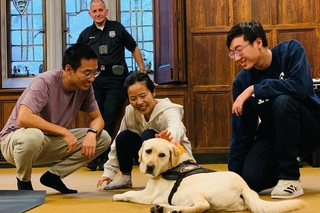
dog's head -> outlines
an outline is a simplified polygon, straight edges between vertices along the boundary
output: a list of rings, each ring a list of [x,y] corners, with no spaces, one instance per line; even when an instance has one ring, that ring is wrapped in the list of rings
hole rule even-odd
[[[172,168],[177,166],[179,162],[180,151],[175,145],[164,139],[158,138],[155,138],[144,141],[141,148],[139,152],[140,171],[145,174],[154,178],[158,176],[162,173]]]

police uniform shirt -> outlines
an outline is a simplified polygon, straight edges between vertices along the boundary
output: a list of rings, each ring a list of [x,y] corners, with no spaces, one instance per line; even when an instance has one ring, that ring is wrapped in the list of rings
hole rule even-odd
[[[120,65],[124,66],[127,73],[127,66],[125,61],[124,48],[125,48],[131,52],[135,49],[137,45],[135,41],[122,24],[116,21],[106,20],[105,26],[104,26],[103,30],[99,30],[94,23],[81,32],[77,41],[77,42],[84,43],[90,46],[95,50],[99,57],[99,65],[105,65],[108,69],[114,65]]]

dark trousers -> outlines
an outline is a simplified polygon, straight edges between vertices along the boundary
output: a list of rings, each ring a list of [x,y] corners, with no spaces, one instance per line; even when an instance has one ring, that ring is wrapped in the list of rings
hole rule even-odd
[[[269,104],[270,119],[262,120],[258,130],[257,136],[245,160],[242,175],[244,179],[252,189],[258,192],[265,189],[270,188],[276,185],[279,179],[296,180],[300,177],[298,157],[310,155],[319,145],[320,139],[320,112],[311,114],[303,104],[290,96],[282,95],[275,98]]]
[[[94,81],[93,85],[95,97],[97,101],[99,108],[105,123],[104,129],[108,132],[112,138],[118,130],[115,125],[117,123],[117,119],[121,119],[122,115],[122,109],[124,105],[126,99],[125,92],[123,88],[123,82],[114,83],[115,85],[114,87],[106,85],[107,76],[101,75]],[[108,159],[108,155],[110,148],[105,152],[92,161],[96,164],[100,163],[101,169],[103,165]],[[101,163],[97,162],[100,160]]]
[[[142,145],[143,141],[147,140],[151,138],[155,138],[156,131],[149,129],[148,129],[143,132],[141,136],[129,130],[125,130],[119,133],[116,138],[116,149],[120,167],[120,171],[123,173],[131,172],[133,167],[133,159],[139,164],[138,160],[139,158],[138,153]]]
[[[113,134],[114,129],[117,117],[117,116],[121,116],[120,113],[124,104],[125,100],[125,95],[124,90],[123,88],[101,89],[99,89],[95,88],[94,93],[101,113],[105,123],[104,129],[108,132],[111,137]]]

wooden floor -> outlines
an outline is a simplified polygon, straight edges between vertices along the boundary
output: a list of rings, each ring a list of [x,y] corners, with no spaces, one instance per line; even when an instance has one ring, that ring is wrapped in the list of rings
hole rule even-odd
[[[117,202],[112,202],[112,195],[125,192],[127,190],[114,190],[110,191],[102,190],[102,188],[96,188],[97,181],[102,174],[102,171],[90,171],[84,167],[80,169],[63,180],[66,185],[70,188],[79,190],[77,194],[67,195],[63,195],[52,189],[44,186],[39,182],[40,176],[49,169],[45,167],[43,168],[34,168],[33,170],[32,183],[35,190],[46,190],[47,194],[46,199],[44,204],[33,209],[27,212],[34,213],[53,213],[57,212],[62,213],[66,212],[71,213],[126,213],[148,213],[151,205],[144,205],[131,203]],[[308,202],[308,207],[300,211],[296,211],[296,213],[320,213],[320,168],[315,168],[305,165],[301,170],[301,178],[305,194],[299,198]],[[13,190],[17,189],[16,187],[15,168],[0,168],[0,189],[6,189]],[[144,175],[140,173],[137,167],[135,167],[133,173],[133,190],[139,190],[143,189],[148,179]],[[228,170],[226,164],[205,164],[204,167],[220,171]],[[266,194],[260,196],[262,199],[276,201],[270,198],[270,191],[266,191]],[[242,211],[246,213],[250,211]],[[118,178],[119,174],[115,177]]]

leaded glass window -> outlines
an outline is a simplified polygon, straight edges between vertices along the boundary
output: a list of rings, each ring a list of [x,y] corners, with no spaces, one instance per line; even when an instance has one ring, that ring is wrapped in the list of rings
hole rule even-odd
[[[44,71],[44,62],[45,58],[44,49],[44,25],[43,10],[44,4],[42,0],[11,0],[8,5],[10,13],[10,22],[8,25],[9,39],[11,43],[8,53],[12,53],[8,57],[8,69],[10,70],[8,73],[9,77],[26,77],[35,76]]]
[[[153,46],[153,23],[152,4],[152,0],[120,0],[120,21],[124,26],[130,33],[136,41],[141,51],[145,64],[146,70],[150,73],[153,69],[153,63],[154,59],[153,52],[154,51]],[[125,53],[126,57],[126,61],[128,65],[129,70],[139,70],[132,55],[127,49]]]
[[[152,0],[118,0],[118,5],[120,5],[119,11],[120,11],[120,21],[136,41],[141,51],[144,61],[145,61],[146,69],[152,72],[153,68],[153,33],[152,18],[153,20],[152,11]],[[90,4],[91,0],[65,0],[66,10],[66,18],[65,29],[66,47],[70,44],[75,43],[79,35],[86,27],[91,25],[93,22],[88,13],[90,9]],[[138,70],[138,67],[130,51],[125,50],[126,62],[127,62],[129,71]],[[109,15],[114,9],[116,8],[109,8]]]
[[[92,25],[93,21],[89,15],[88,12],[90,9],[90,4],[91,0],[65,0],[65,24],[66,28],[64,29],[66,42],[66,46],[67,46],[76,42],[80,33],[87,27],[91,25]]]

